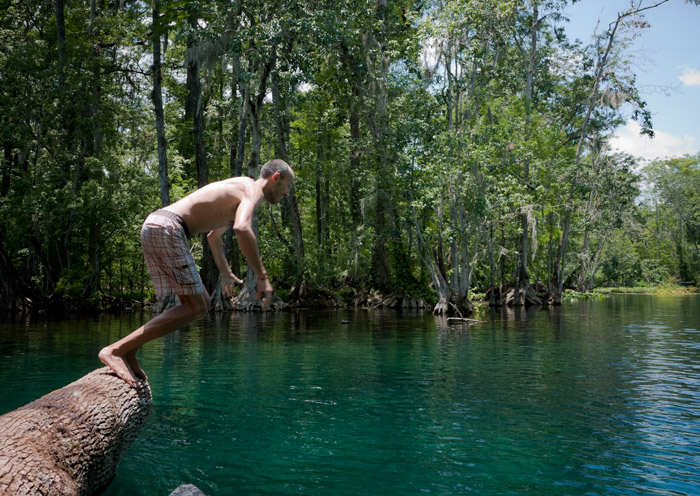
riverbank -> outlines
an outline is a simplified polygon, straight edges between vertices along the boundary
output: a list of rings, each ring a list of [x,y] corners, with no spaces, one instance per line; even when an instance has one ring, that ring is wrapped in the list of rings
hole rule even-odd
[[[668,285],[661,285],[657,286],[629,287],[596,288],[591,292],[604,295],[611,294],[641,294],[664,295],[675,295],[698,294],[698,289],[694,286]]]
[[[577,299],[602,298],[614,294],[628,294],[633,295],[637,294],[663,296],[678,296],[698,294],[698,288],[694,286],[668,285],[660,285],[656,286],[619,287],[597,288],[584,292],[567,289],[564,294],[564,299],[576,300]]]
[[[140,299],[129,293],[129,295],[104,295],[88,299],[70,298],[56,296],[33,303],[26,313],[58,315],[103,314],[118,314],[135,310],[149,309],[154,301],[152,293],[147,299]],[[328,290],[321,295],[318,291],[308,294],[294,302],[286,302],[293,308],[393,308],[402,309],[402,304],[383,304],[383,300],[395,300],[403,295],[392,294],[385,298],[381,295],[358,292],[350,292],[344,289],[336,292]],[[694,286],[668,285],[650,286],[597,288],[584,292],[566,289],[562,299],[575,300],[580,299],[603,298],[612,294],[680,295],[698,294],[698,288]],[[470,300],[475,308],[489,305],[485,294],[472,293]],[[432,309],[435,301],[426,297],[426,299],[414,298],[417,303],[410,308]],[[288,295],[282,290],[283,299]]]

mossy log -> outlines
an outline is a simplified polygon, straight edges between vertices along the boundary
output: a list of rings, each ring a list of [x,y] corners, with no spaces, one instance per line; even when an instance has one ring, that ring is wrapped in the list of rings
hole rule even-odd
[[[152,400],[150,388],[146,382],[140,382],[138,388],[132,388],[105,367],[90,373],[78,380],[0,417],[0,495],[97,495],[106,488],[114,477],[118,464],[144,424],[150,411]]]

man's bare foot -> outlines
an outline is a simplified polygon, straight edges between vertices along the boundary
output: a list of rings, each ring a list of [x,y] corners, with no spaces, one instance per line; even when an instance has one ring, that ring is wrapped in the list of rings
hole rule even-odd
[[[134,350],[124,355],[124,359],[130,368],[137,378],[140,378],[146,381],[148,380],[146,375],[139,363],[136,356],[136,350]]]
[[[123,357],[115,355],[112,351],[110,347],[105,347],[99,352],[98,357],[103,363],[112,369],[117,376],[126,382],[132,387],[136,387],[137,383],[137,379],[134,373],[131,369],[128,362]]]

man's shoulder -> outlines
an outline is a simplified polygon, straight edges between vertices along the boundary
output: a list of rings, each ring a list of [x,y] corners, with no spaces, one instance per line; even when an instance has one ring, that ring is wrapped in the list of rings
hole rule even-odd
[[[227,184],[242,185],[246,185],[254,183],[254,181],[252,178],[245,176],[237,176],[235,177],[231,177],[217,182],[220,184]]]
[[[249,195],[251,190],[254,186],[254,182],[251,178],[244,176],[238,176],[225,179],[214,183],[218,189],[222,187],[228,189],[237,197]]]
[[[231,194],[240,200],[248,199],[246,200],[257,201],[262,196],[262,192],[258,183],[250,177],[244,176],[239,176],[237,177],[232,177],[218,182],[217,184],[226,188],[229,189],[229,194]]]

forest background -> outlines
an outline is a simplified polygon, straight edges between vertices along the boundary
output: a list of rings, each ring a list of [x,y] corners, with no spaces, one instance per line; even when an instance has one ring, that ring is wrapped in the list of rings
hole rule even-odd
[[[256,178],[261,164],[275,156],[291,163],[297,178],[289,198],[279,207],[258,209],[259,247],[279,297],[296,305],[375,304],[414,306],[425,300],[436,313],[469,313],[474,299],[486,299],[493,305],[559,304],[566,288],[582,291],[613,285],[697,284],[700,279],[700,156],[686,156],[645,164],[608,146],[613,130],[630,115],[652,136],[651,116],[637,89],[627,47],[648,27],[643,14],[669,1],[637,2],[598,28],[590,43],[568,39],[562,26],[565,0],[314,0],[151,0],[0,0],[0,299],[3,309],[103,307],[111,302],[154,298],[139,244],[140,226],[147,214],[212,181],[245,174]],[[204,237],[195,238],[192,247],[216,309],[237,308],[220,295],[218,273]],[[228,233],[227,250],[235,274],[246,274],[245,263]]]

